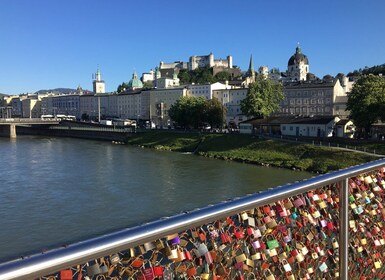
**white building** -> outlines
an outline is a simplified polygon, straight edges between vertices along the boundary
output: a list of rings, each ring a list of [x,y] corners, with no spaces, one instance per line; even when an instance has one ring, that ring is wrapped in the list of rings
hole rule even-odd
[[[95,77],[93,81],[93,92],[97,94],[104,93],[105,93],[105,82],[102,80],[100,71],[98,68],[96,74],[95,72]]]
[[[195,84],[187,85],[188,93],[189,96],[198,97],[203,97],[207,100],[212,99],[214,90],[215,91],[224,89],[228,89],[231,87],[230,86],[218,82],[211,84]]]
[[[148,73],[142,73],[141,81],[144,83],[147,82],[153,82],[155,79],[155,72],[152,68]]]
[[[292,136],[296,136],[301,137],[299,136],[314,137],[330,137],[334,136],[335,128],[337,123],[340,119],[337,117],[326,117],[322,118],[300,118],[291,122],[285,123],[281,123],[280,127],[282,135]]]
[[[173,75],[173,78],[163,77],[157,78],[156,81],[156,88],[161,89],[173,87],[176,87],[180,85],[180,81],[175,72]]]
[[[226,116],[226,124],[229,126],[238,126],[239,123],[246,120],[247,118],[242,112],[240,105],[242,100],[246,98],[248,89],[246,88],[240,88],[236,89],[227,89],[213,90],[212,98],[217,98],[221,104],[227,109]]]

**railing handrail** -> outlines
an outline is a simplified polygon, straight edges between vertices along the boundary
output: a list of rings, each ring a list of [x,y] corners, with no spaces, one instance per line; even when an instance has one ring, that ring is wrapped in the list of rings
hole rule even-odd
[[[126,229],[70,245],[66,247],[53,250],[5,263],[0,265],[0,279],[29,279],[51,274],[66,268],[83,263],[143,244],[152,241],[165,237],[167,235],[185,231],[194,227],[220,219],[237,214],[243,211],[258,207],[289,197],[301,194],[308,191],[327,185],[343,181],[345,179],[377,169],[385,165],[385,159],[381,159],[333,172],[290,184],[269,189],[265,191],[226,201],[213,205],[187,212],[184,212],[176,215]]]

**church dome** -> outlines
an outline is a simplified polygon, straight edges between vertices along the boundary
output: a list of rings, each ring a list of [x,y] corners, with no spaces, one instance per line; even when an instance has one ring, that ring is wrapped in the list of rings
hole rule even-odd
[[[308,59],[306,55],[302,54],[301,50],[299,46],[297,46],[296,49],[296,53],[292,56],[290,58],[288,62],[288,66],[297,65],[301,62],[302,62],[307,65],[309,64]]]
[[[132,88],[133,89],[137,88],[141,88],[143,87],[143,83],[139,80],[135,71],[134,72],[132,76],[132,78],[128,83],[128,87]]]

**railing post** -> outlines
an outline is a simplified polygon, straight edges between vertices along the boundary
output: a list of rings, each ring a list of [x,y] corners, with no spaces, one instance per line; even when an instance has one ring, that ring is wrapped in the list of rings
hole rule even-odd
[[[340,220],[339,221],[340,225],[339,238],[339,261],[340,279],[345,280],[349,279],[348,276],[348,258],[349,250],[348,252],[349,240],[349,207],[349,193],[348,182],[349,178],[346,178],[340,182],[340,186],[339,199],[340,203],[339,208],[339,216]]]

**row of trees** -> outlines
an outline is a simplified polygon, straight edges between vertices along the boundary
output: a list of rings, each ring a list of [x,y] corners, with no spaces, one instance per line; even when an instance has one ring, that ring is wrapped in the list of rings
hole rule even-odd
[[[213,69],[208,67],[204,67],[202,68],[198,68],[194,70],[190,71],[186,69],[182,69],[179,71],[178,78],[180,79],[180,83],[183,84],[189,84],[193,83],[198,84],[204,84],[209,83],[222,82],[228,80],[230,80],[232,77],[231,73],[224,71],[217,73],[214,77],[213,73]]]
[[[198,128],[206,124],[210,124],[211,127],[222,127],[224,119],[226,112],[226,108],[215,98],[208,100],[202,97],[183,97],[172,105],[169,110],[169,115],[171,119],[175,122],[177,126],[184,128]]]

